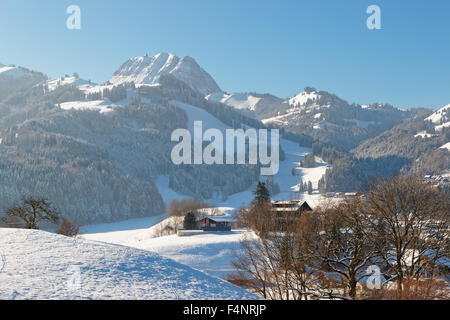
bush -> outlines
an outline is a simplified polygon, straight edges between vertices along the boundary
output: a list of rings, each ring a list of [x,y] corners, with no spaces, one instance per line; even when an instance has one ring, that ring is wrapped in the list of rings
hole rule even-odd
[[[199,209],[208,208],[211,206],[209,205],[201,202],[193,198],[185,198],[187,199],[177,200],[173,200],[168,203],[166,209],[166,215],[170,217],[175,216],[180,216],[180,217],[184,216],[189,212],[197,212]]]
[[[63,235],[69,237],[75,237],[78,235],[80,226],[78,223],[65,219],[63,219],[60,224],[57,230],[56,231],[57,234]]]

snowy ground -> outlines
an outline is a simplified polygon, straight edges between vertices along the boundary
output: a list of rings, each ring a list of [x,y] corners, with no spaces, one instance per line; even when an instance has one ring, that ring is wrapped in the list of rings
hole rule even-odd
[[[156,238],[152,238],[150,229],[148,233],[141,233],[135,237],[132,237],[127,240],[119,240],[110,238],[109,242],[118,243],[128,246],[155,252],[163,256],[174,260],[180,263],[214,276],[226,279],[229,274],[235,271],[231,263],[233,256],[233,252],[240,249],[240,241],[245,233],[252,237],[254,234],[244,231],[234,231],[230,233],[206,234],[179,237],[174,235]],[[83,235],[84,238],[91,238],[91,235]]]
[[[159,299],[256,299],[257,297],[220,279],[212,277],[149,251],[122,246],[69,238],[41,231],[9,229],[0,229],[0,256],[2,262],[0,272],[0,299]]]

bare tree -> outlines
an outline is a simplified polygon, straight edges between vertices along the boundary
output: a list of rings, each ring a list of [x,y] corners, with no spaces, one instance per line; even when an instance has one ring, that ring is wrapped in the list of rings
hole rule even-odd
[[[267,299],[276,300],[287,300],[298,299],[299,295],[292,289],[291,277],[292,259],[293,237],[291,232],[274,232],[265,230],[263,233],[259,232],[259,237],[252,235],[247,235],[241,242],[241,251],[235,251],[235,257],[232,262],[237,271],[228,278],[234,283],[240,284]],[[270,228],[271,224],[267,221],[260,224]],[[263,220],[261,216],[259,220]]]
[[[344,290],[343,295],[348,296],[352,299],[356,298],[358,284],[366,275],[366,270],[368,266],[372,264],[376,253],[372,243],[373,236],[370,232],[369,221],[365,215],[360,212],[363,205],[359,197],[352,197],[343,202],[321,211],[316,211],[314,215],[316,220],[315,227],[317,228],[313,234],[317,237],[313,241],[316,245],[313,261],[316,263],[316,267],[331,272],[331,277],[336,280],[333,286],[338,282],[342,282]]]
[[[48,199],[44,198],[38,198],[36,199],[31,196],[27,196],[22,198],[22,204],[9,208],[6,213],[8,217],[13,218],[13,217],[21,219],[25,223],[25,228],[30,229],[38,229],[39,223],[44,220],[54,223],[58,223],[58,214],[52,207]]]
[[[166,215],[170,217],[175,216],[180,217],[184,216],[189,212],[196,212],[200,209],[209,208],[210,206],[209,204],[201,202],[193,198],[187,198],[179,200],[176,199],[171,201],[167,204],[166,209]]]
[[[384,179],[379,181],[374,185],[365,202],[364,212],[372,217],[371,222],[372,231],[375,236],[377,253],[387,272],[391,275],[390,280],[396,280],[401,292],[405,278],[417,279],[432,276],[439,265],[440,260],[449,256],[449,223],[450,201],[448,195],[438,190],[434,190],[419,177],[409,176],[400,176],[393,179]]]

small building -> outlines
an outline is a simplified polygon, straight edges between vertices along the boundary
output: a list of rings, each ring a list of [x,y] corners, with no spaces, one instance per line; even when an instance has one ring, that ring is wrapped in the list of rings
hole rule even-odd
[[[312,209],[306,201],[296,200],[290,200],[288,201],[272,201],[272,212],[277,213],[275,214],[281,215],[286,213],[290,213],[294,216],[299,216],[305,211],[312,211]]]
[[[234,222],[228,219],[221,219],[221,217],[206,217],[199,220],[198,219],[198,224],[201,229],[205,232],[231,232],[232,228],[232,223]]]
[[[306,201],[294,200],[288,201],[272,201],[272,205],[271,212],[273,213],[277,223],[275,228],[279,230],[284,230],[290,225],[296,222],[301,216],[303,212],[308,211],[312,211],[312,209]]]

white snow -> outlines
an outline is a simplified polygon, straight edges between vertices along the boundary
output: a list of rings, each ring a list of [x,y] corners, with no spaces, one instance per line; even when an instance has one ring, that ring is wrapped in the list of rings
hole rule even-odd
[[[150,251],[117,245],[94,242],[82,239],[74,239],[41,231],[9,229],[0,229],[0,248],[3,265],[0,275],[0,299],[10,300],[15,299],[23,300],[36,299],[88,299],[105,300],[128,299],[158,299],[162,300],[187,299],[259,299],[255,295],[222,280],[212,277]]]
[[[449,104],[438,110],[424,120],[432,121],[432,123],[436,124],[440,124],[441,120],[444,118],[446,113],[449,112],[450,112],[450,104]],[[447,116],[446,118],[448,118]]]
[[[94,100],[92,101],[77,101],[61,103],[60,105],[62,110],[95,110],[101,113],[107,113],[113,111],[113,109],[120,106],[121,105],[112,103],[108,100]]]
[[[422,131],[413,136],[415,137],[428,138],[432,137],[437,136],[436,134],[432,134],[428,133],[426,131]]]
[[[214,94],[207,95],[206,98],[208,100],[220,102],[240,110],[249,110],[253,111],[256,109],[256,105],[260,102],[262,98],[256,97],[250,94],[244,93],[235,93],[231,94],[219,93],[212,93]]]
[[[318,93],[314,91],[308,92],[302,91],[304,92],[302,92],[296,96],[288,100],[289,105],[293,106],[294,107],[304,106],[308,101],[309,100],[314,101],[321,97],[318,94]]]
[[[450,142],[447,143],[440,147],[440,148],[449,150],[450,152]]]
[[[0,66],[0,75],[4,75],[11,76],[14,78],[19,78],[31,72],[21,67],[9,66]]]
[[[266,125],[271,124],[276,124],[287,125],[289,119],[291,115],[292,117],[292,113],[288,113],[288,114],[279,115],[261,120],[262,123]]]
[[[110,79],[110,83],[116,85],[129,82],[133,82],[136,84],[158,84],[161,75],[170,74],[189,85],[193,89],[198,91],[206,95],[215,92],[221,92],[221,90],[212,77],[198,65],[194,59],[190,57],[184,57],[180,59],[171,53],[160,53],[152,57],[144,56],[137,57],[130,59],[121,66]]]
[[[435,126],[436,131],[440,131],[444,128],[446,127],[450,127],[450,104],[449,104],[438,110],[424,120],[429,121],[431,121]]]
[[[245,234],[252,236],[255,234],[245,231],[236,230],[228,233],[206,234],[202,234],[180,237],[175,235],[160,237],[155,237],[152,231],[159,226],[156,226],[127,239],[107,238],[100,240],[151,251],[185,265],[213,276],[226,279],[229,274],[235,271],[231,263],[233,256],[233,251],[240,249],[240,242]],[[102,234],[84,234],[84,238],[92,239],[94,238],[101,239]]]
[[[69,85],[74,85],[78,87],[79,89],[83,91],[87,90],[93,86],[95,86],[96,85],[90,82],[90,81],[79,78],[72,76],[70,77],[63,77],[56,79],[47,81],[47,84],[50,91],[54,90],[60,86]]]

